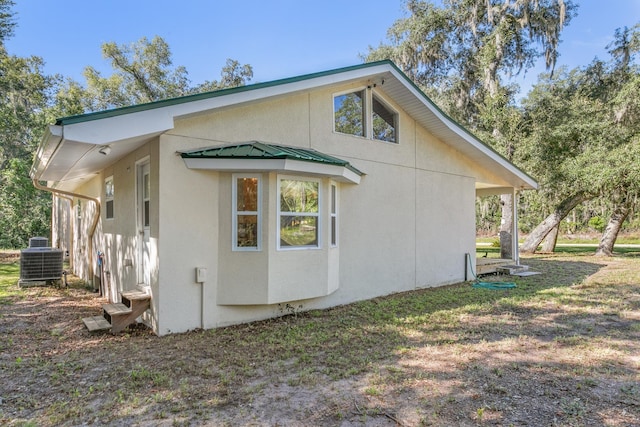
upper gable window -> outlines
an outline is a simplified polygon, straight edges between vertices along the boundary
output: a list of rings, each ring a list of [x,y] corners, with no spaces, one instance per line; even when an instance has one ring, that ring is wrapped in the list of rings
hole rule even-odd
[[[372,98],[372,121],[373,131],[372,135],[373,139],[396,143],[396,128],[397,114],[390,110],[377,96],[373,95]]]
[[[336,132],[389,142],[397,143],[397,114],[382,101],[380,97],[374,94],[372,90],[370,88],[334,96],[334,128]]]
[[[365,120],[364,113],[365,109],[364,104],[365,96],[365,90],[339,95],[334,97],[334,107],[335,131],[338,132],[358,136],[364,136],[365,124]]]

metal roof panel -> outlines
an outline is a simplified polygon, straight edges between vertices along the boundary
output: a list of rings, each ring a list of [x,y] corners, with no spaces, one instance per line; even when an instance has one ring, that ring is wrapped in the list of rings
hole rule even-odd
[[[271,144],[255,141],[251,141],[244,143],[211,147],[188,151],[179,153],[183,159],[194,159],[198,158],[203,159],[209,158],[228,159],[242,158],[247,159],[287,159],[312,162],[345,167],[362,176],[362,172],[355,168],[347,161],[320,152],[312,149],[308,149]]]

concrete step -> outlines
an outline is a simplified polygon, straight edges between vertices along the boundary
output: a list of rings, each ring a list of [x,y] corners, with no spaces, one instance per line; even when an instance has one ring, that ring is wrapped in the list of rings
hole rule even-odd
[[[529,267],[525,265],[504,265],[497,268],[497,272],[502,274],[506,274],[513,275],[517,273],[521,273],[526,271],[530,268]]]

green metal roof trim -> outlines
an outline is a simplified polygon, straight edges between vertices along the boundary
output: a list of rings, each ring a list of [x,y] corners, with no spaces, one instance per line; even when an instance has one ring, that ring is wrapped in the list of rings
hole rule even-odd
[[[255,141],[245,143],[200,149],[179,153],[183,159],[209,159],[213,158],[224,159],[232,159],[236,158],[249,159],[287,159],[312,162],[344,167],[362,177],[363,173],[344,160],[310,149],[306,149],[295,147],[290,147],[264,143]]]
[[[77,115],[60,118],[56,120],[56,125],[67,125],[117,116],[137,112],[149,110],[196,101],[206,99],[224,96],[231,94],[277,86],[341,73],[354,70],[377,66],[384,64],[388,64],[392,66],[401,73],[404,74],[392,61],[387,60],[373,62],[360,64],[352,66],[277,80],[218,90],[162,100],[146,103],[112,109]]]

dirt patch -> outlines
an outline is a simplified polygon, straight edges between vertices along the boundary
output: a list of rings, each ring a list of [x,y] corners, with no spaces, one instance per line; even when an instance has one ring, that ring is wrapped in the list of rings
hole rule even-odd
[[[9,304],[0,304],[0,423],[11,425],[121,425],[396,426],[436,425],[441,426],[513,425],[518,426],[640,426],[640,300],[640,259],[550,258],[535,257],[525,261],[544,275],[519,279],[517,291],[476,291],[465,285],[413,292],[329,310],[295,314],[278,319],[210,331],[201,331],[158,337],[140,325],[120,335],[92,334],[85,330],[80,318],[98,314],[103,300],[74,280],[70,288],[26,288]]]
[[[18,262],[20,258],[20,251],[18,250],[0,250],[0,264],[5,263],[11,263]]]

